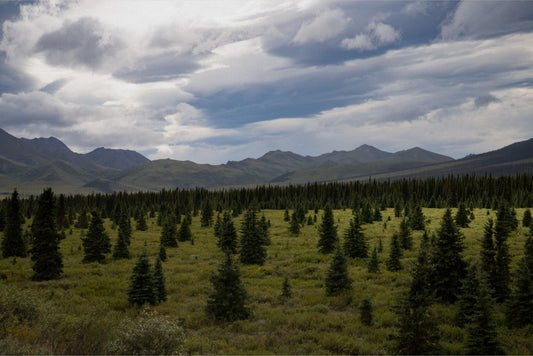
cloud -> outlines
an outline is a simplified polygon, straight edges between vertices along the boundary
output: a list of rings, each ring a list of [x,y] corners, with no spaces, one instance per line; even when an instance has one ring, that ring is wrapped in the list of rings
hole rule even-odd
[[[449,21],[442,26],[441,37],[445,40],[452,40],[464,38],[480,38],[520,31],[529,31],[533,30],[533,2],[529,1],[462,1]]]
[[[31,93],[11,94],[3,94],[0,98],[0,124],[5,127],[39,123],[55,126],[65,124],[67,120],[66,114],[67,106],[55,97],[47,93],[41,92],[29,92]]]
[[[485,94],[487,95],[483,95],[476,98],[475,99],[474,103],[477,108],[489,105],[491,103],[495,103],[500,102],[500,100],[492,95],[490,94]]]
[[[106,31],[100,22],[96,19],[88,17],[84,17],[73,22],[67,21],[58,30],[42,35],[37,42],[35,46],[35,52],[44,54],[48,63],[54,65],[77,66],[82,65],[92,69],[96,69],[100,68],[105,60],[117,53],[124,45],[122,41]]]
[[[359,34],[352,38],[345,38],[341,43],[342,47],[348,50],[357,50],[364,51],[373,50],[383,46],[388,45],[396,41],[401,37],[400,32],[396,30],[390,25],[380,22],[371,22],[367,27],[365,33]]]
[[[303,23],[294,37],[293,42],[300,45],[312,42],[323,42],[337,36],[343,32],[349,21],[341,9],[335,9],[331,10],[328,10],[321,13],[312,20]]]

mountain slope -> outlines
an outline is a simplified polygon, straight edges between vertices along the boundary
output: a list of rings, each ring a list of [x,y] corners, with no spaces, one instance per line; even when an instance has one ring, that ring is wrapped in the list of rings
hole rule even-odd
[[[135,151],[118,149],[108,149],[100,147],[85,155],[91,161],[103,167],[121,170],[148,163],[150,160]]]

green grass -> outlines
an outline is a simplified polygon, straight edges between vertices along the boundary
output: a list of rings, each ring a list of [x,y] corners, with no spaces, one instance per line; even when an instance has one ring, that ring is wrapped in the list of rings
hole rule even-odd
[[[252,319],[230,323],[218,323],[206,316],[204,309],[212,288],[209,278],[223,260],[223,255],[217,247],[212,228],[200,228],[199,216],[194,218],[192,228],[195,243],[183,242],[176,248],[167,248],[168,261],[163,264],[169,300],[151,309],[157,313],[181,322],[185,331],[184,352],[194,354],[387,354],[397,318],[393,311],[398,299],[410,284],[409,270],[416,258],[422,232],[414,232],[414,249],[405,252],[402,261],[404,270],[392,273],[384,270],[391,234],[398,230],[401,219],[395,218],[392,208],[382,212],[384,221],[363,226],[370,250],[382,239],[383,251],[380,255],[380,274],[369,274],[366,267],[368,259],[349,260],[349,272],[354,282],[351,294],[337,297],[325,297],[324,280],[331,256],[317,253],[318,225],[304,226],[300,235],[296,237],[288,233],[289,223],[283,221],[284,210],[267,210],[263,212],[272,225],[270,230],[271,242],[264,266],[240,266],[242,280],[249,294],[248,305],[252,312]],[[105,263],[82,264],[81,230],[73,229],[61,243],[64,266],[63,278],[55,281],[31,282],[31,258],[0,259],[0,318],[8,316],[0,332],[0,353],[62,353],[89,354],[110,352],[109,345],[117,336],[117,330],[125,318],[135,318],[141,311],[127,302],[127,292],[131,271],[146,242],[152,264],[158,254],[161,229],[154,219],[148,219],[148,232],[134,231],[130,249],[133,259],[114,261],[109,255]],[[438,319],[444,353],[460,353],[465,335],[463,330],[453,325],[455,306],[436,305],[431,308]],[[495,218],[495,211],[475,209],[476,218],[467,229],[461,229],[465,236],[465,260],[477,261],[483,229],[488,217]],[[508,354],[533,354],[532,329],[509,330],[499,322],[500,339]],[[513,272],[522,253],[527,230],[521,226],[509,239]],[[372,299],[374,322],[372,326],[364,326],[359,319],[359,305],[364,298]],[[341,240],[351,217],[351,210],[334,210]],[[438,229],[444,209],[424,209],[425,216],[431,221],[428,227],[431,232]],[[280,297],[282,283],[285,277],[289,278],[293,294],[288,300]],[[106,221],[106,228],[114,244],[118,232]],[[497,320],[503,320],[503,306],[496,306]],[[25,302],[30,316],[24,316],[21,301]],[[21,309],[21,315],[12,316],[8,311]],[[525,209],[516,209],[520,219]],[[233,221],[240,228],[240,217]],[[384,224],[390,215],[391,220]]]

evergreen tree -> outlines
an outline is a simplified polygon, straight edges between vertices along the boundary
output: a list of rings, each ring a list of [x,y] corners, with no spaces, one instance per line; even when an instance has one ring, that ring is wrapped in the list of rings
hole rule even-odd
[[[82,229],[87,229],[89,225],[89,223],[88,214],[86,209],[84,209],[80,214],[77,221],[74,226],[77,228]]]
[[[136,229],[139,231],[144,231],[148,230],[148,228],[145,216],[146,215],[142,212],[140,212],[136,220]]]
[[[379,271],[379,261],[378,256],[377,249],[378,248],[374,247],[372,254],[367,267],[369,273],[378,273]]]
[[[98,262],[102,262],[105,258],[105,253],[111,252],[111,244],[110,239],[104,228],[103,221],[98,212],[94,211],[92,214],[92,218],[86,236],[82,241],[84,252],[83,263]]]
[[[399,238],[400,244],[402,248],[408,250],[412,249],[413,241],[412,235],[409,226],[408,222],[404,218],[400,224]]]
[[[497,218],[494,230],[495,254],[495,260],[493,272],[493,279],[494,297],[498,303],[504,302],[507,298],[509,294],[510,272],[510,264],[511,258],[509,252],[509,248],[507,240],[509,235],[514,229],[514,222],[511,210],[506,204],[502,204],[497,213]]]
[[[213,217],[213,210],[209,199],[205,199],[203,206],[202,204],[200,223],[202,228],[203,227],[207,227],[211,226]]]
[[[456,322],[458,326],[462,327],[473,322],[473,318],[477,302],[478,304],[480,283],[477,277],[477,269],[475,265],[470,265],[467,270],[467,274],[462,283],[460,295],[457,302],[458,306],[456,317]]]
[[[367,326],[371,326],[372,325],[373,317],[373,307],[371,302],[369,298],[364,298],[359,308],[360,312],[360,319],[363,324]]]
[[[244,264],[255,264],[262,265],[265,261],[267,252],[264,246],[264,239],[261,231],[258,225],[256,214],[253,209],[249,209],[245,214],[241,227],[240,250],[240,261]]]
[[[119,225],[117,242],[115,245],[113,251],[113,258],[116,259],[129,259],[130,255],[128,247],[127,238],[122,224]]]
[[[300,231],[300,224],[296,215],[296,213],[293,213],[291,216],[289,228],[289,232],[293,235],[299,235]]]
[[[270,245],[271,243],[269,233],[269,222],[267,222],[266,218],[263,214],[262,216],[258,223],[259,231],[264,245]]]
[[[67,228],[70,226],[70,222],[68,220],[66,208],[65,197],[63,194],[60,194],[58,199],[56,213],[56,221],[58,230],[62,230]]]
[[[433,291],[431,287],[431,280],[432,268],[429,259],[429,241],[427,231],[424,231],[417,258],[417,260],[411,273],[412,279],[408,295],[408,302],[415,306],[428,306],[431,304]]]
[[[479,283],[479,287],[475,295],[477,300],[473,306],[473,312],[469,319],[470,323],[466,327],[467,336],[466,341],[466,354],[475,355],[500,355],[505,354],[498,341],[497,325],[493,313],[493,304],[489,289],[486,283],[486,280],[482,278]]]
[[[165,247],[178,247],[176,226],[174,223],[175,219],[173,219],[167,218],[163,223],[160,240],[162,245]]]
[[[335,225],[333,213],[331,207],[328,205],[325,206],[321,224],[319,226],[319,238],[318,247],[320,252],[326,254],[333,252],[338,241],[337,233],[337,229]]]
[[[362,232],[360,216],[357,213],[350,221],[350,226],[345,232],[344,251],[347,257],[354,258],[364,258],[368,257],[368,248],[363,231]]]
[[[217,217],[215,221],[214,228],[213,226],[214,231],[214,235],[219,241],[221,238],[222,224],[222,220],[220,214],[217,214]]]
[[[389,258],[386,262],[386,266],[388,271],[398,271],[402,269],[402,266],[400,260],[402,253],[399,240],[398,234],[394,233],[391,238],[390,250],[389,254]]]
[[[218,241],[217,245],[224,253],[229,254],[235,254],[237,251],[237,233],[232,220],[230,213],[227,211],[225,211],[218,230]]]
[[[162,262],[160,258],[158,257],[155,265],[153,277],[154,286],[157,303],[160,303],[167,300],[167,293],[165,283],[165,278],[163,273]]]
[[[506,313],[507,326],[520,328],[529,325],[533,324],[533,247],[533,239],[530,235],[526,241],[524,255],[520,260],[518,264],[518,268],[514,285],[507,304]]]
[[[425,217],[420,206],[421,205],[416,205],[411,211],[408,222],[409,228],[413,230],[424,230],[425,228]]]
[[[285,209],[284,214],[284,221],[288,222],[290,221],[290,217],[289,210],[287,209]]]
[[[396,218],[401,217],[401,214],[402,208],[399,201],[397,201],[394,206],[394,215]]]
[[[336,252],[334,255],[330,265],[328,271],[325,281],[326,295],[329,296],[335,296],[352,289],[352,281],[348,274],[347,262],[343,252],[339,245],[337,247]]]
[[[523,227],[527,227],[531,226],[533,220],[531,212],[531,211],[529,208],[524,211],[523,219],[522,217],[522,223]]]
[[[305,220],[306,211],[305,210],[301,204],[298,204],[295,209],[294,212],[299,223],[302,225],[304,224]]]
[[[245,305],[247,297],[247,293],[240,279],[240,273],[238,267],[233,262],[231,255],[226,254],[225,261],[219,269],[217,274],[213,274],[210,279],[215,291],[208,297],[206,309],[207,314],[213,316],[216,320],[223,321],[232,321],[246,319],[250,317],[250,311]]]
[[[0,206],[0,232],[3,232],[5,228],[6,224],[6,218],[4,209]]]
[[[60,236],[56,228],[56,220],[54,214],[54,199],[52,190],[49,188],[44,190],[39,198],[37,211],[34,218],[31,228],[34,242],[33,247],[31,250],[33,264],[32,268],[34,272],[32,279],[38,281],[57,279],[61,276],[63,266],[62,257],[59,251],[59,246]]]
[[[281,297],[288,298],[290,298],[292,295],[292,290],[289,281],[290,280],[286,277],[285,277],[282,284],[281,293]]]
[[[187,217],[182,220],[178,233],[178,240],[182,242],[185,241],[191,241],[192,239],[192,234],[190,224],[191,226],[191,219],[192,219],[189,214]]]
[[[455,221],[457,226],[463,228],[467,228],[469,225],[470,220],[468,216],[468,212],[467,211],[466,206],[464,203],[460,203],[458,207],[458,210],[455,216]]]
[[[481,245],[480,260],[481,258],[480,267],[481,271],[488,279],[490,288],[494,290],[495,282],[494,277],[495,256],[496,254],[493,239],[493,220],[489,218],[484,228],[484,233]]]
[[[466,264],[463,259],[462,255],[463,251],[463,237],[455,223],[452,217],[449,207],[443,216],[438,234],[434,243],[434,248],[432,258],[433,269],[432,284],[436,297],[442,301],[453,303],[457,298],[457,294],[460,289],[461,283],[466,274]]]
[[[133,269],[130,279],[130,286],[128,292],[128,302],[141,306],[148,302],[151,306],[157,304],[157,297],[154,282],[154,277],[151,268],[146,249],[146,246],[143,251],[139,256],[136,264]]]
[[[159,255],[159,259],[163,262],[165,262],[167,259],[166,249],[164,245],[161,242],[160,244]]]
[[[6,214],[7,220],[4,231],[2,242],[2,254],[4,258],[11,257],[26,257],[26,246],[22,236],[22,220],[23,218],[18,197],[18,191],[15,189],[8,203]]]

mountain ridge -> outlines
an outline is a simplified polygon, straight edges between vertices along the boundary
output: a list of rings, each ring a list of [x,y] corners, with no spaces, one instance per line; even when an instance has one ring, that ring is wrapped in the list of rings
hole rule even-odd
[[[316,156],[304,156],[290,151],[272,150],[257,158],[248,158],[216,165],[166,159],[152,161],[136,151],[120,149],[97,148],[88,153],[82,154],[71,151],[64,143],[55,137],[28,139],[15,137],[0,128],[0,191],[10,191],[14,186],[21,186],[32,193],[37,193],[45,186],[61,187],[68,191],[83,192],[94,191],[108,193],[115,191],[157,191],[164,188],[233,187],[263,184],[304,184],[308,182],[321,182],[378,179],[420,178],[450,174],[492,174],[499,175],[523,173],[533,174],[533,139],[515,143],[500,149],[456,160],[447,156],[416,147],[394,152],[386,152],[365,143],[350,151],[334,151]]]

